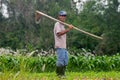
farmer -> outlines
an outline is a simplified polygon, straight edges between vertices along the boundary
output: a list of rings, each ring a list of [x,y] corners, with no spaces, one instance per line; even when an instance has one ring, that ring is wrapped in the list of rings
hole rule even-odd
[[[57,54],[56,70],[57,77],[58,76],[65,76],[65,71],[66,67],[68,64],[68,53],[66,49],[66,33],[70,31],[73,27],[74,26],[70,25],[69,24],[68,29],[65,29],[63,24],[59,22],[56,22],[54,26],[54,35],[55,43],[55,47]],[[60,11],[58,17],[59,20],[63,22],[65,21],[67,15],[66,11]]]

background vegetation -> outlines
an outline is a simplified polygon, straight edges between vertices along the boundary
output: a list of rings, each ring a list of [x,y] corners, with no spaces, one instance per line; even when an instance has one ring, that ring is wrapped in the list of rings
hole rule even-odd
[[[99,0],[90,0],[85,3],[83,11],[81,13],[77,14],[74,8],[75,7],[71,7],[71,0],[1,0],[0,4],[4,4],[7,6],[8,10],[9,17],[7,18],[3,16],[2,11],[2,6],[0,6],[0,47],[9,47],[15,50],[18,49],[26,49],[30,50],[41,49],[46,49],[53,48],[54,46],[53,30],[54,22],[46,18],[42,17],[40,24],[35,24],[34,18],[34,14],[36,10],[39,10],[47,14],[56,18],[57,18],[57,15],[60,10],[66,10],[68,14],[66,23],[67,22],[76,26],[79,28],[92,33],[96,35],[101,36],[105,39],[101,41],[100,41],[85,35],[74,30],[69,33],[68,35],[68,39],[67,44],[68,44],[68,48],[74,48],[78,49],[82,48],[89,49],[92,51],[95,50],[96,53],[100,55],[103,54],[110,54],[108,55],[114,54],[118,52],[120,52],[120,22],[119,24],[120,18],[120,14],[117,10],[119,4],[118,0],[108,0],[108,2],[107,9],[105,6],[104,8],[102,4],[96,4],[101,1]]]

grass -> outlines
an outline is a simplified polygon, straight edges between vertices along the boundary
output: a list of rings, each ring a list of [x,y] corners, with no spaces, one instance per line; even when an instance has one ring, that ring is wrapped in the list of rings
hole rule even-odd
[[[120,72],[113,71],[109,72],[91,72],[87,71],[89,72],[66,72],[66,79],[61,79],[56,76],[55,72],[50,72],[52,73],[48,72],[50,73],[34,73],[20,72],[15,73],[9,72],[3,72],[5,73],[0,72],[0,80],[120,80]]]

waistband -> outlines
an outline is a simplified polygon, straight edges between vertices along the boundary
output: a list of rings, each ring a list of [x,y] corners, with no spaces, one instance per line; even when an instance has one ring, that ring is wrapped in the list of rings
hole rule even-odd
[[[66,50],[68,49],[65,48],[56,48],[56,50],[59,49],[63,50],[61,49]]]

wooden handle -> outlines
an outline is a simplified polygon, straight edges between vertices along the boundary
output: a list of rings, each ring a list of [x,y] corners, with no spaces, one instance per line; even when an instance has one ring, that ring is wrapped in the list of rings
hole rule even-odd
[[[67,26],[71,25],[69,24],[68,24],[59,20],[52,17],[42,12],[38,11],[35,12],[38,13],[48,18],[57,22],[59,22]],[[78,28],[74,26],[73,27],[73,28],[83,33],[88,35],[97,39],[103,40],[103,38],[98,36],[85,31]]]

